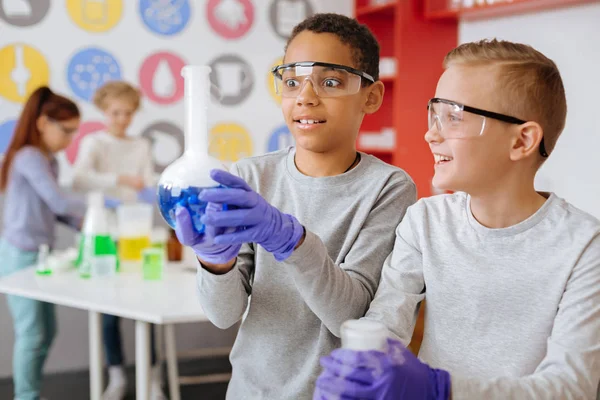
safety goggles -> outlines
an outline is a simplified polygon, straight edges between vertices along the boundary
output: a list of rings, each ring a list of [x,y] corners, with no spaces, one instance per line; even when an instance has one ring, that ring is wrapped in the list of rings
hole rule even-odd
[[[347,66],[321,62],[297,62],[284,64],[274,67],[271,71],[274,77],[275,87],[275,92],[283,97],[294,98],[298,96],[302,91],[307,82],[310,82],[313,90],[318,97],[336,97],[350,95],[358,93],[362,86],[363,79],[370,83],[376,82],[373,77],[366,73]]]
[[[512,124],[524,124],[526,121],[510,116],[472,107],[449,100],[438,98],[431,98],[428,103],[428,128],[431,129],[435,126],[440,135],[447,139],[458,139],[479,136],[483,134],[486,124],[486,118],[489,118]],[[544,157],[548,157],[542,137],[539,150],[540,154]]]

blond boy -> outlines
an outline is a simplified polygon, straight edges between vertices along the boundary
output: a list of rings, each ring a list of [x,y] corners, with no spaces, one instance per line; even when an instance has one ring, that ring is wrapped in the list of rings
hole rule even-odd
[[[98,89],[94,95],[93,101],[95,106],[104,114],[106,130],[93,135],[86,136],[82,141],[78,156],[74,166],[74,176],[73,185],[76,189],[87,190],[102,190],[107,194],[124,202],[137,201],[146,188],[154,186],[156,179],[150,143],[144,138],[128,135],[128,129],[134,117],[140,106],[141,96],[139,90],[126,82],[120,81],[110,81]],[[156,192],[154,187],[151,192]]]
[[[555,63],[527,45],[494,40],[463,44],[447,55],[434,99],[429,102],[429,128],[425,137],[435,158],[434,186],[458,193],[422,199],[409,209],[397,229],[394,251],[384,264],[380,286],[365,319],[382,322],[402,343],[390,339],[387,353],[338,350],[322,360],[325,370],[318,381],[315,398],[326,399],[339,395],[343,398],[478,399],[594,399],[600,377],[600,221],[553,194],[536,192],[533,180],[539,168],[553,150],[566,122],[566,101],[562,80]],[[404,346],[410,341],[419,305],[427,297],[424,339],[417,359]]]

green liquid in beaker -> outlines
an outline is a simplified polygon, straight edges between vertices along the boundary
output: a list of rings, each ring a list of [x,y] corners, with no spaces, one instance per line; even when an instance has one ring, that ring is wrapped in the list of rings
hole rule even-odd
[[[165,262],[165,255],[164,250],[157,248],[150,247],[143,250],[142,253],[142,264],[143,278],[146,280],[158,280],[162,279],[163,270]]]

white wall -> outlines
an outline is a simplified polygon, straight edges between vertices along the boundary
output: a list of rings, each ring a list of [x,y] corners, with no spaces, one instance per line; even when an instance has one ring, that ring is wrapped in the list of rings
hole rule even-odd
[[[493,37],[530,44],[556,62],[560,70],[566,88],[568,111],[566,127],[553,153],[540,171],[537,182],[539,189],[552,191],[600,219],[600,189],[599,168],[596,161],[597,150],[600,146],[600,123],[597,94],[600,89],[600,3],[586,5],[532,14],[461,23],[459,37],[460,42],[467,42],[489,37]]]
[[[268,149],[271,133],[284,123],[279,107],[269,93],[268,72],[271,65],[282,55],[285,39],[277,35],[272,28],[270,12],[273,1],[284,2],[307,1],[316,12],[335,12],[352,15],[353,0],[226,0],[235,3],[252,3],[254,7],[254,20],[247,33],[232,41],[215,33],[207,21],[207,6],[224,0],[188,0],[191,6],[190,20],[184,30],[173,36],[159,35],[150,31],[142,22],[138,8],[140,3],[160,3],[155,0],[65,0],[2,0],[0,4],[0,122],[0,147],[8,141],[7,131],[2,129],[3,124],[18,117],[23,104],[6,98],[13,92],[5,56],[15,52],[9,46],[15,43],[23,43],[34,48],[42,54],[49,67],[49,83],[54,90],[77,99],[82,110],[84,124],[102,120],[101,115],[88,101],[76,97],[67,80],[68,65],[74,54],[83,47],[99,47],[108,51],[118,60],[123,78],[135,84],[140,85],[140,69],[147,56],[159,51],[168,51],[176,54],[189,64],[205,64],[224,54],[234,54],[243,58],[249,64],[254,85],[247,98],[235,106],[216,106],[211,109],[210,125],[233,122],[245,127],[252,149],[248,155],[265,153]],[[85,312],[59,307],[58,312],[59,334],[50,354],[47,371],[86,368],[88,356],[87,343],[87,318]],[[155,147],[155,160],[159,165],[167,163],[181,151],[169,130],[183,127],[183,105],[180,100],[170,104],[160,104],[147,97],[130,130],[130,134],[139,135],[155,122],[166,121],[174,125],[155,129],[168,134],[158,136],[161,148]],[[89,32],[76,25],[66,8],[67,4],[76,15],[81,16],[84,11],[75,7],[83,2],[94,8],[102,4],[124,4],[118,24],[105,32]],[[181,326],[176,330],[180,349],[231,344],[235,335],[234,329],[223,333],[208,324],[196,324],[189,326]],[[0,376],[10,376],[13,340],[12,324],[3,295],[0,299]],[[34,11],[44,12],[45,6],[49,5],[48,13],[35,25],[24,27],[6,23],[9,4],[33,4]],[[231,126],[223,128],[221,139],[226,143],[219,155],[224,159],[245,155],[245,141],[227,141],[227,136],[233,133]],[[126,322],[123,327],[127,360],[133,361],[133,331],[131,322]],[[59,248],[72,245],[74,236],[65,229],[59,228]],[[70,164],[65,154],[61,154],[61,181],[68,182],[70,174]],[[25,64],[35,74],[43,71],[29,55],[25,53]],[[167,84],[173,75],[177,80],[177,73],[167,74]],[[162,80],[158,86],[168,90]],[[111,12],[104,17],[110,21]]]

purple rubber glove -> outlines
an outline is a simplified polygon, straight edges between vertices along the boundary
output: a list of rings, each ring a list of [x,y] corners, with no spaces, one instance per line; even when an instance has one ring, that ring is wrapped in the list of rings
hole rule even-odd
[[[223,245],[214,242],[214,237],[221,229],[209,226],[205,226],[205,234],[199,234],[193,229],[192,220],[189,211],[183,207],[177,207],[176,212],[176,227],[175,231],[178,239],[183,245],[191,247],[199,259],[206,262],[214,264],[225,264],[237,257],[241,246],[240,244]],[[206,213],[217,212],[223,208],[216,204],[209,203],[206,209]]]
[[[345,349],[336,349],[328,356],[321,358],[321,364],[325,369],[317,380],[313,400],[351,399],[389,400],[393,399],[428,400],[447,400],[450,396],[451,381],[449,373],[443,370],[433,369],[419,360],[409,350],[396,340],[388,339],[388,349],[386,353],[375,351],[356,351]]]
[[[229,188],[223,189],[206,189],[200,193],[199,200],[236,207],[235,209],[212,213],[206,213],[200,221],[204,224],[220,228],[235,228],[234,232],[230,233],[218,234],[215,238],[215,243],[224,244],[258,243],[266,250],[272,253],[277,261],[282,261],[289,257],[304,234],[304,228],[293,216],[283,213],[269,204],[266,200],[253,190],[249,186],[244,180],[223,170],[212,170],[210,174],[212,179]]]
[[[137,193],[137,200],[144,203],[153,204],[157,202],[157,188],[155,187],[146,187]]]

